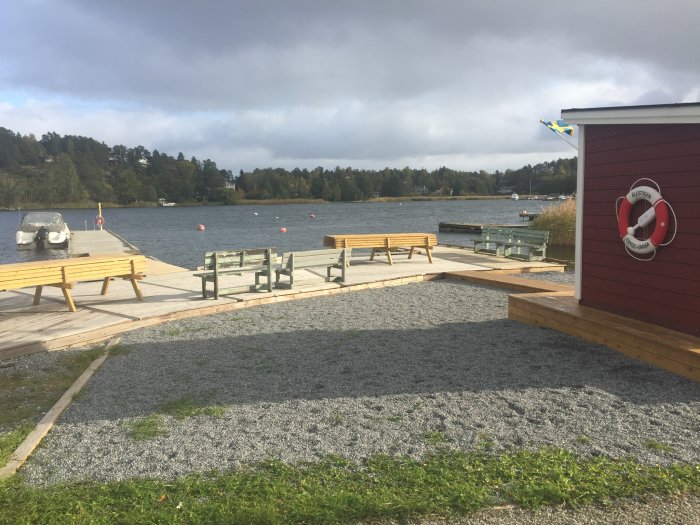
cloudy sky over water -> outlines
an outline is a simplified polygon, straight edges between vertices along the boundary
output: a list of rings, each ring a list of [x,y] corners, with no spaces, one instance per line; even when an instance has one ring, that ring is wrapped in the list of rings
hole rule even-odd
[[[650,104],[700,101],[700,2],[696,0],[601,0],[575,1],[525,0],[219,0],[118,0],[0,0],[0,126],[39,138],[46,132],[89,136],[110,145],[143,146],[163,152],[214,160],[219,167],[234,170],[267,167],[304,168],[346,166],[357,168],[409,167],[500,170],[575,155],[575,151],[540,124],[539,119],[559,118],[561,108]]]

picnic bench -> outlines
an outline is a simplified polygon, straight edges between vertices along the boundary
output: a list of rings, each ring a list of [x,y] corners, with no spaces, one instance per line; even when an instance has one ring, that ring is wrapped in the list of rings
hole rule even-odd
[[[437,236],[433,233],[373,233],[371,234],[352,234],[328,235],[324,237],[324,246],[332,248],[366,248],[372,250],[370,260],[374,260],[375,253],[382,252],[386,253],[389,264],[393,264],[392,253],[408,251],[408,259],[412,257],[414,250],[424,249],[430,263],[432,263],[432,248],[437,245]]]
[[[71,295],[71,290],[76,283],[87,281],[103,281],[101,295],[106,295],[111,279],[116,278],[128,279],[131,283],[137,299],[142,302],[143,297],[137,281],[145,277],[147,262],[146,257],[142,255],[118,255],[108,256],[104,255],[41,261],[34,261],[0,265],[0,290],[6,291],[30,287],[36,287],[35,291],[33,305],[39,305],[44,286],[61,287],[66,304],[71,312],[76,312],[77,308]]]
[[[549,231],[520,228],[488,227],[484,227],[479,239],[474,242],[474,252],[479,253],[484,253],[529,261],[542,260],[546,257],[546,248],[549,238]]]
[[[277,258],[276,248],[263,248],[261,249],[251,249],[204,252],[204,264],[200,271],[192,275],[201,279],[202,298],[206,299],[209,295],[217,299],[221,296],[259,290],[272,291],[272,270]],[[226,275],[240,275],[253,271],[255,275],[255,285],[221,288],[221,278]],[[210,294],[207,286],[209,282],[213,283],[213,290]],[[260,277],[266,277],[266,284],[260,285]]]
[[[349,261],[350,249],[341,248],[339,249],[329,249],[305,251],[300,251],[283,253],[280,267],[275,270],[276,274],[275,286],[280,288],[284,287],[293,288],[295,270],[326,267],[326,282],[345,282],[347,264]],[[332,269],[339,269],[342,275],[332,278],[331,274]],[[289,277],[289,282],[285,283],[279,282],[282,275]]]

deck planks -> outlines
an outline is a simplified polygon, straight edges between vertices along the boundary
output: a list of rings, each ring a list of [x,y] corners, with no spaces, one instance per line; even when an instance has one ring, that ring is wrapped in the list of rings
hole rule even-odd
[[[571,295],[560,292],[509,295],[509,318],[530,324],[554,329],[610,348],[677,374],[700,382],[700,338],[619,315],[580,305]]]

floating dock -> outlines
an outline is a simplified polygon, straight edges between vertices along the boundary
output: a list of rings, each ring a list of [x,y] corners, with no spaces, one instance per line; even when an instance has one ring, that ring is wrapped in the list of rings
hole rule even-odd
[[[527,224],[465,224],[455,223],[439,222],[439,231],[446,233],[460,233],[481,234],[484,227],[497,228],[527,228]]]

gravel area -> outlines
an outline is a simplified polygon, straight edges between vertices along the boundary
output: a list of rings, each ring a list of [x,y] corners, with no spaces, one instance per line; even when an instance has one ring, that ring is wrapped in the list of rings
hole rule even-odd
[[[547,329],[507,320],[507,292],[448,280],[362,291],[255,307],[234,312],[173,322],[125,334],[121,351],[108,359],[60,420],[22,471],[28,481],[39,485],[78,479],[112,480],[139,477],[173,478],[191,472],[229,469],[273,457],[291,463],[317,459],[332,453],[356,460],[381,452],[419,457],[437,446],[467,450],[487,445],[495,452],[509,448],[563,447],[585,455],[632,456],[645,463],[700,462],[700,385],[629,358],[617,352]],[[143,441],[134,440],[129,429],[133,422],[155,413],[162,414],[167,434]],[[218,407],[218,413],[177,419],[165,407],[177,402]]]
[[[563,272],[536,272],[517,274],[518,277],[551,281],[556,283],[574,285],[575,283],[575,273],[570,271]]]

